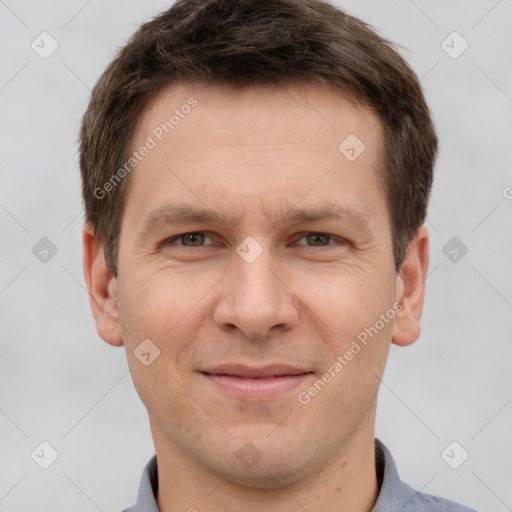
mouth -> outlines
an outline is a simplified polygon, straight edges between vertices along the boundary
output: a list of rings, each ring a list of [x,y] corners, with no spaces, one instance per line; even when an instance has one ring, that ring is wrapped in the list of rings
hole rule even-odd
[[[246,400],[258,400],[273,399],[298,386],[314,373],[305,369],[283,365],[270,365],[259,368],[237,365],[224,365],[199,372],[221,392],[235,398]]]

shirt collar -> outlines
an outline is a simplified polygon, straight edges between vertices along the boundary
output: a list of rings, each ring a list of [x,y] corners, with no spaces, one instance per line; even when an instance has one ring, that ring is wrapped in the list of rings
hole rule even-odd
[[[156,503],[156,497],[158,490],[158,476],[156,455],[154,455],[146,465],[142,474],[138,491],[137,500],[135,506],[122,512],[159,512]]]
[[[431,501],[428,496],[418,492],[400,480],[396,466],[390,452],[380,440],[375,439],[375,449],[377,478],[380,490],[375,504],[371,512],[395,512],[399,510],[403,512],[419,512],[427,510],[426,501]],[[156,503],[155,497],[158,491],[157,456],[153,456],[147,464],[143,472],[140,482],[137,499],[135,506],[122,512],[159,512]],[[450,510],[471,511],[461,506]],[[437,501],[446,501],[438,498]]]
[[[423,510],[423,508],[418,507],[415,498],[421,494],[414,490],[408,485],[401,481],[396,465],[391,454],[384,444],[379,440],[375,438],[376,466],[380,489],[377,499],[371,512],[393,512],[397,511],[406,512]]]

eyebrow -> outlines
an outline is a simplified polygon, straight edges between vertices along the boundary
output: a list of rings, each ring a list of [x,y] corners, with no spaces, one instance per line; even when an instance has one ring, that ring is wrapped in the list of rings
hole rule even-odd
[[[262,212],[267,221],[272,224],[272,228],[278,225],[298,223],[312,223],[320,221],[333,220],[352,227],[367,235],[373,233],[366,215],[353,209],[334,204],[314,209],[297,209],[293,208],[287,209],[283,208],[273,212],[266,210]],[[233,230],[239,222],[239,217],[229,217],[222,213],[207,209],[200,209],[186,205],[175,205],[162,206],[149,213],[137,230],[138,235],[144,236],[161,229],[173,225],[199,223],[212,223],[223,224],[229,229]],[[272,223],[273,218],[278,220]]]

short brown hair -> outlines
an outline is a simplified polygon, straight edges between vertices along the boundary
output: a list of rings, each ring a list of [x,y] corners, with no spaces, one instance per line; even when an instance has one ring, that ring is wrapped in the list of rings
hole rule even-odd
[[[426,102],[417,76],[388,40],[383,39],[365,23],[322,0],[178,0],[171,8],[139,28],[107,68],[96,85],[82,123],[80,139],[80,163],[86,223],[91,227],[104,250],[106,263],[113,275],[117,276],[117,262],[121,222],[128,178],[120,180],[103,198],[98,191],[126,161],[136,125],[150,99],[165,86],[186,81],[231,85],[237,87],[267,83],[284,85],[296,79],[321,84],[351,96],[376,112],[382,124],[384,136],[384,183],[391,224],[395,269],[399,271],[409,243],[425,220],[432,181],[438,141]]]

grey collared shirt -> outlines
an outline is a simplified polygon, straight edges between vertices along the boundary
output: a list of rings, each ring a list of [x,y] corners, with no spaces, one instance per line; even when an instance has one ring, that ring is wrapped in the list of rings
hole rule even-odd
[[[377,500],[371,512],[476,512],[473,510],[449,500],[429,495],[416,491],[400,480],[396,466],[390,453],[380,440],[375,439],[376,467],[379,486],[379,492]],[[153,456],[144,469],[140,482],[137,499],[135,506],[126,509],[122,512],[159,512],[155,500],[158,490],[158,478],[156,456]]]

